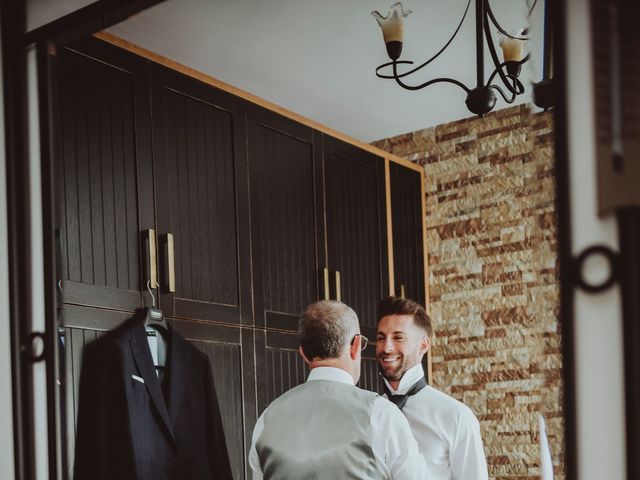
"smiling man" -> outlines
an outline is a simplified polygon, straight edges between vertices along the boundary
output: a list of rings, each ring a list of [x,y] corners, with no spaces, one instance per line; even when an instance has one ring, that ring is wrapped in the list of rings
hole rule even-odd
[[[488,480],[488,472],[480,432],[479,422],[471,410],[461,402],[427,385],[421,362],[430,345],[431,321],[424,308],[414,301],[397,297],[388,297],[379,304],[376,351],[379,368],[385,380],[386,396],[400,408],[407,419],[429,468],[432,478],[438,480]]]

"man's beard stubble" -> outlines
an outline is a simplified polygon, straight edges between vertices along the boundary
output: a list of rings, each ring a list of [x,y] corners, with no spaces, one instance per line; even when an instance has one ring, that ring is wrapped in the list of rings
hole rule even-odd
[[[413,365],[410,365],[410,360],[403,355],[398,354],[392,355],[386,355],[382,354],[377,357],[378,368],[383,377],[389,381],[399,381],[403,376]],[[398,361],[393,363],[397,365],[394,367],[391,365],[387,365],[388,369],[389,370],[385,370],[384,361],[382,360],[386,357],[395,357],[398,356],[400,357]]]

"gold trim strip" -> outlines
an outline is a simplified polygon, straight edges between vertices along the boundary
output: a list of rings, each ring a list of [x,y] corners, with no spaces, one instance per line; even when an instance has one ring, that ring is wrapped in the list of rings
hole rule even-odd
[[[324,278],[324,299],[326,300],[330,300],[329,278],[329,269],[325,267],[323,270]]]
[[[425,299],[425,308],[428,314],[430,312],[429,303],[429,279],[428,256],[427,221],[426,223],[426,176],[423,168],[421,171],[421,195],[422,199],[421,203],[422,209],[422,221],[423,239],[424,271]],[[435,338],[433,331],[430,340],[430,347],[427,353],[427,373],[430,385],[434,385],[433,381],[432,358],[432,349]]]
[[[147,231],[149,246],[149,274],[150,288],[156,289],[158,285],[157,278],[157,253],[155,233],[155,229],[148,229]]]
[[[168,292],[174,293],[176,289],[175,270],[175,263],[174,240],[174,235],[171,233],[167,233],[167,258],[168,280]]]
[[[389,281],[389,295],[395,295],[395,272],[393,246],[393,229],[391,188],[390,181],[391,183],[390,174],[390,159],[385,157],[385,191],[386,203],[387,225],[387,251],[388,259]]]

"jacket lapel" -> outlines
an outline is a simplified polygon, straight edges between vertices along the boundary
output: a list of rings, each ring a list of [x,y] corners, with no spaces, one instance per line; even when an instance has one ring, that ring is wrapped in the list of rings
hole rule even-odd
[[[134,328],[130,339],[130,343],[134,359],[138,369],[145,382],[146,388],[151,398],[166,429],[175,444],[175,439],[172,426],[166,404],[161,389],[160,383],[156,373],[146,337],[145,329],[142,323],[138,323]]]
[[[169,413],[173,426],[175,426],[181,405],[188,382],[190,371],[185,354],[188,348],[187,342],[172,328],[170,333],[171,339],[169,344],[168,365],[167,371],[169,384],[168,387],[168,395]]]

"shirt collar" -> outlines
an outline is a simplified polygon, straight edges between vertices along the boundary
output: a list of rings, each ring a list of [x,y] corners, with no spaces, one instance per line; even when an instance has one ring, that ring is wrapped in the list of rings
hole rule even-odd
[[[401,379],[397,390],[394,390],[386,379],[383,379],[387,387],[392,393],[402,395],[406,393],[423,375],[424,377],[424,371],[421,363],[418,363],[405,372]]]
[[[312,369],[306,381],[323,380],[334,381],[354,385],[353,376],[346,371],[339,368],[331,367],[317,367]]]

